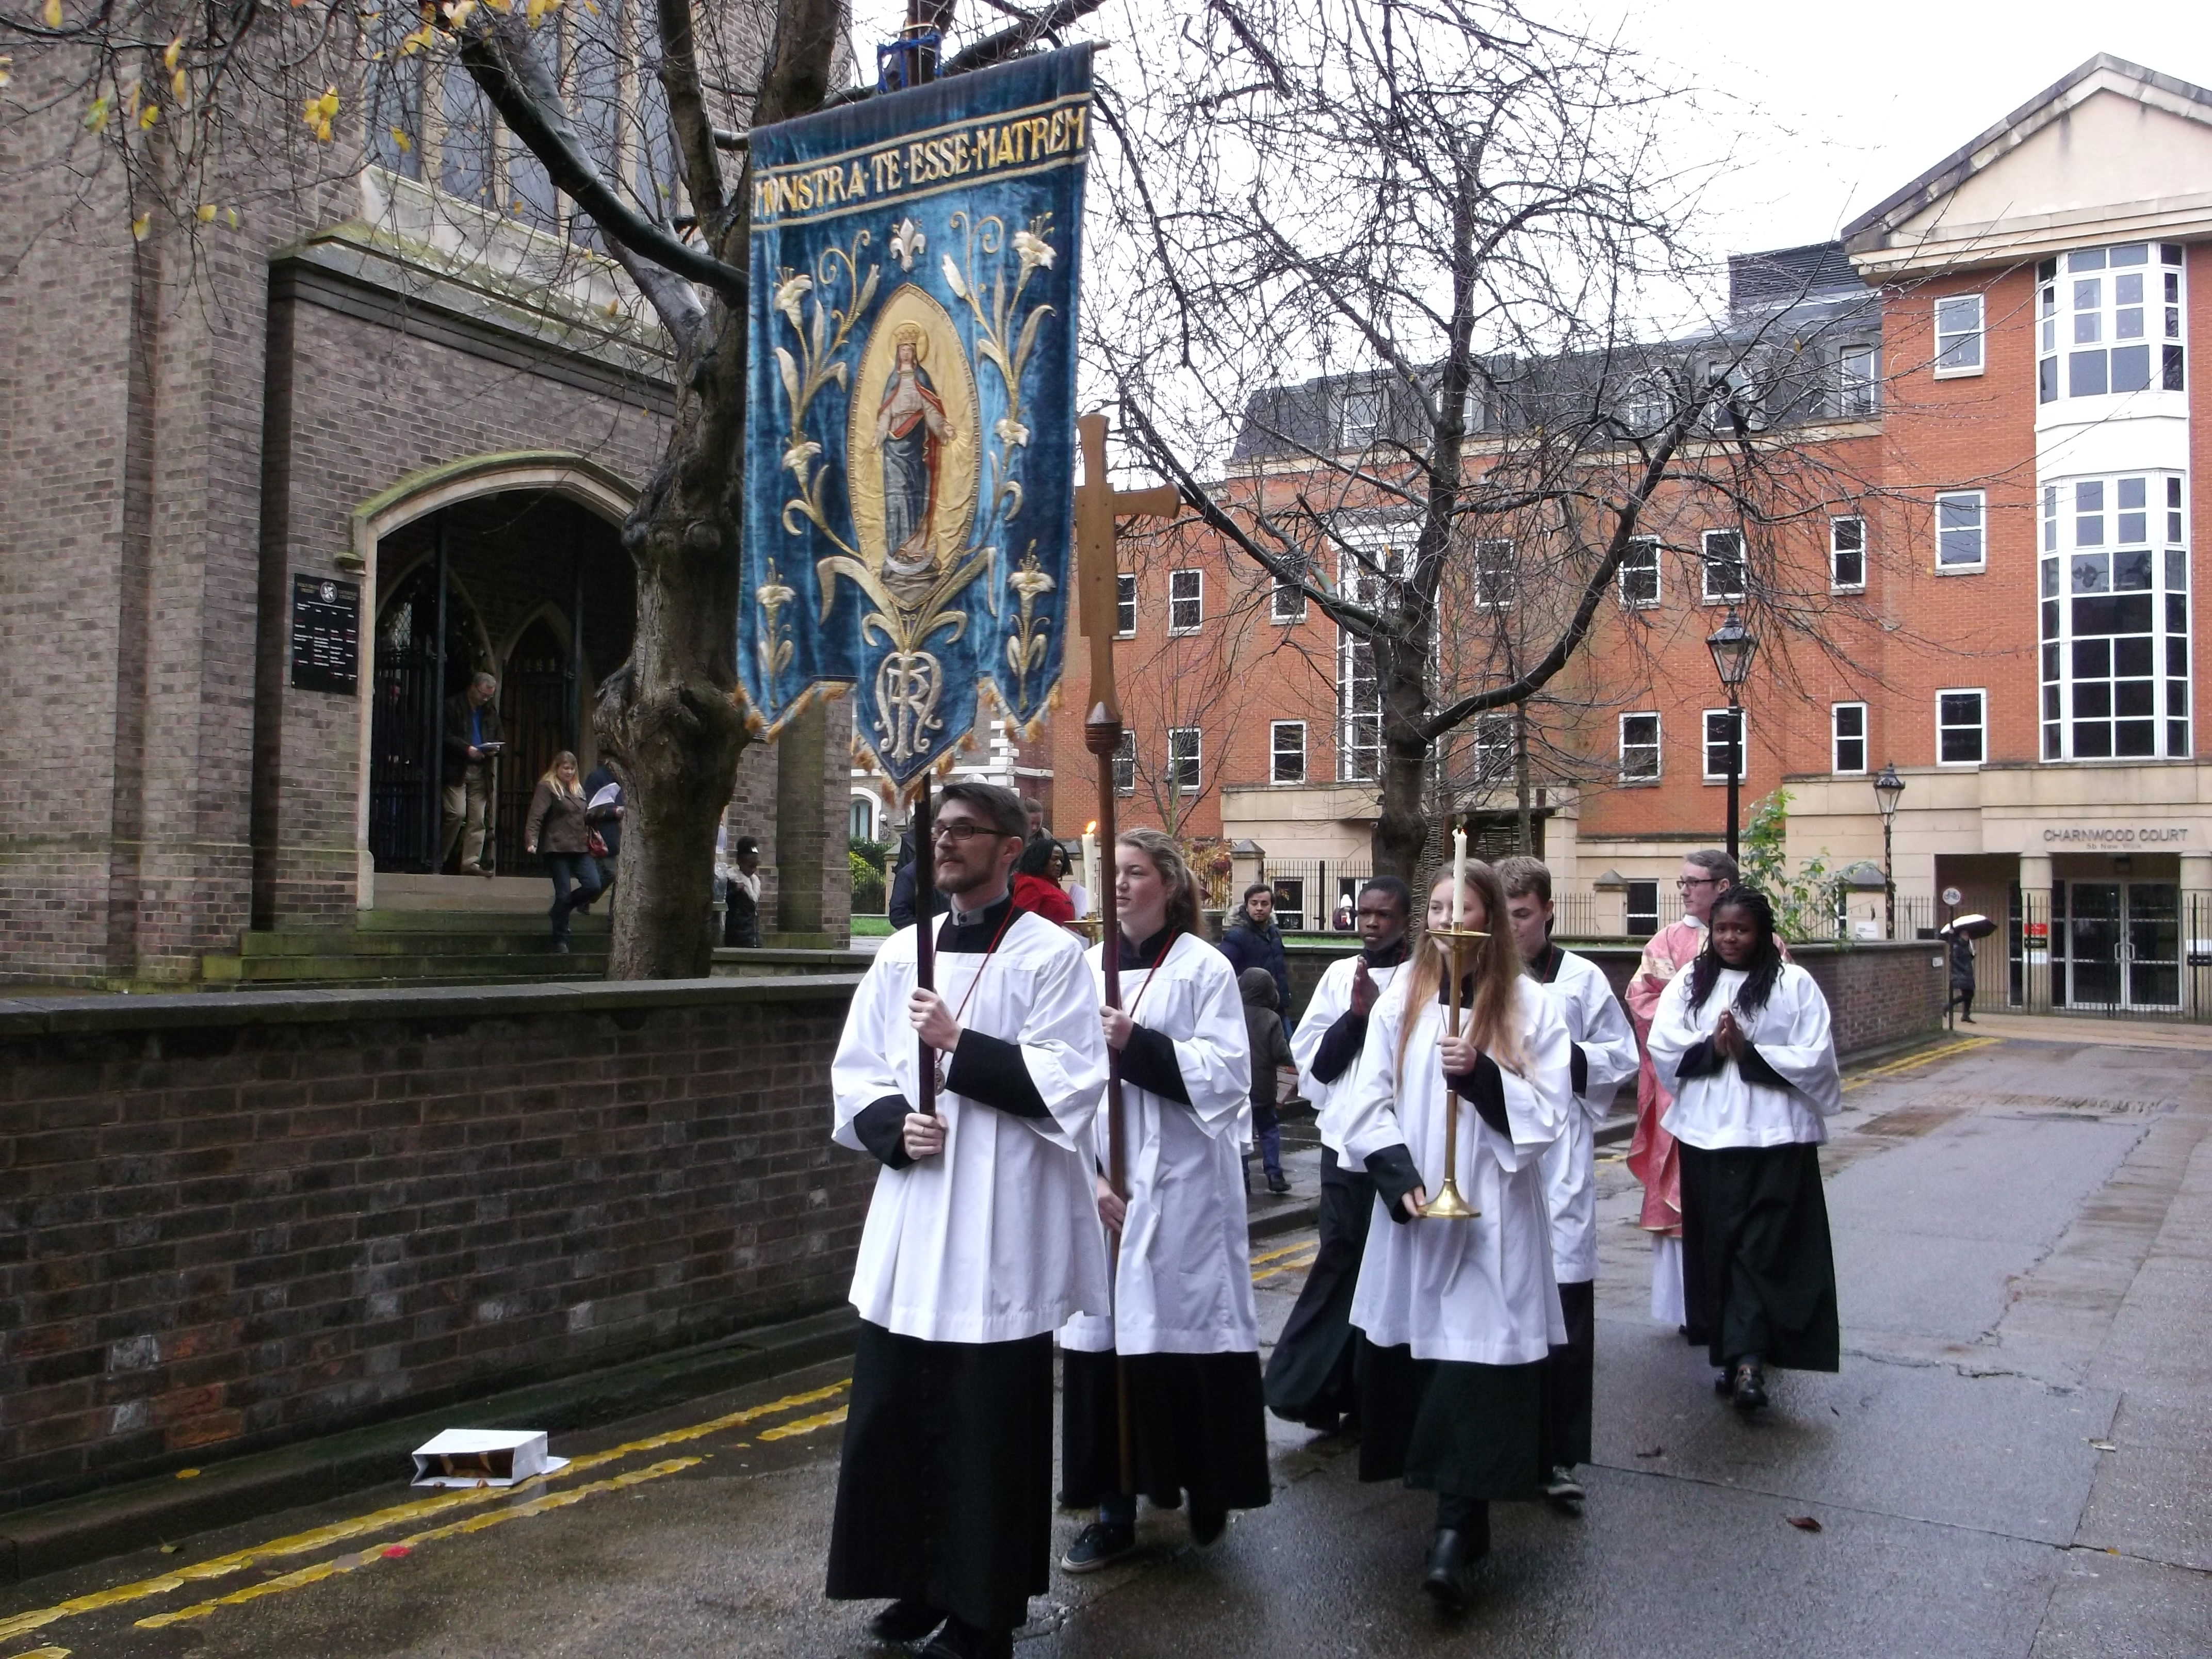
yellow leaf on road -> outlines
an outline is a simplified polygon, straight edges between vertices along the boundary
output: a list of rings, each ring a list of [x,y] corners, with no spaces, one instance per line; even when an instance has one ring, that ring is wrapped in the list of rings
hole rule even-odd
[[[42,15],[46,27],[51,29],[59,29],[63,23],[63,9],[59,0],[46,0]]]
[[[173,71],[176,70],[184,45],[184,36],[180,34],[174,38],[165,50],[163,56],[163,64],[165,68]]]
[[[209,223],[213,222],[216,216],[217,210],[214,204],[203,203],[196,210],[198,220],[203,223]]]
[[[172,73],[171,86],[173,98],[180,105],[186,103],[188,90],[186,72],[179,67]]]
[[[143,131],[149,129],[157,122],[160,113],[159,105],[149,104],[141,110],[138,118],[138,127]]]

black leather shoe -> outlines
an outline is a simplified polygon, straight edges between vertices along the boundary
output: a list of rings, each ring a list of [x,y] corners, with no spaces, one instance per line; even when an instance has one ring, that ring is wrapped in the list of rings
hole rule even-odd
[[[1228,1511],[1200,1510],[1194,1502],[1188,1514],[1188,1528],[1194,1545],[1200,1550],[1208,1549],[1219,1541],[1224,1533],[1228,1522]]]
[[[1767,1407],[1768,1397],[1764,1383],[1763,1367],[1755,1357],[1742,1360],[1735,1366],[1733,1387],[1734,1404],[1740,1412],[1748,1414]]]
[[[931,1634],[946,1621],[947,1615],[918,1598],[902,1598],[890,1604],[872,1619],[868,1626],[870,1634],[880,1642],[905,1644]]]
[[[948,1620],[945,1629],[921,1650],[921,1659],[1012,1659],[1013,1647],[1012,1631],[982,1632],[956,1619]]]
[[[1455,1613],[1465,1610],[1468,1600],[1463,1577],[1468,1552],[1464,1534],[1453,1528],[1440,1528],[1436,1532],[1421,1588],[1443,1609]]]
[[[1279,1170],[1268,1173],[1266,1178],[1266,1183],[1270,1193],[1278,1195],[1289,1194],[1292,1189],[1291,1182],[1285,1175]]]

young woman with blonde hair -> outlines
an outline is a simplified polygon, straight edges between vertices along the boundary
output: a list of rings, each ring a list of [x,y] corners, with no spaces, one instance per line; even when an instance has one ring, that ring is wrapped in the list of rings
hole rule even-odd
[[[1243,1170],[1241,1116],[1249,1094],[1249,1059],[1242,1000],[1230,962],[1200,933],[1197,885],[1176,842],[1158,830],[1133,830],[1117,837],[1115,877],[1122,1009],[1101,1009],[1105,1041],[1117,1056],[1124,1102],[1126,1204],[1101,1175],[1097,1186],[1100,1223],[1119,1239],[1112,1315],[1080,1316],[1063,1327],[1062,1503],[1098,1508],[1061,1562],[1069,1572],[1096,1571],[1133,1550],[1138,1495],[1166,1510],[1186,1505],[1190,1536],[1202,1549],[1220,1539],[1231,1510],[1267,1504],[1271,1492]],[[1117,1370],[1127,1376],[1135,1490],[1124,1490],[1120,1476]],[[1094,1119],[1097,1168],[1113,1168],[1107,1111]],[[1092,946],[1090,961],[1103,983],[1102,947]]]
[[[554,896],[550,913],[555,951],[568,952],[570,915],[586,912],[599,896],[602,886],[596,858],[591,853],[592,833],[586,801],[578,780],[578,762],[572,751],[556,753],[536,787],[525,824],[526,851],[543,855],[552,882]]]
[[[1542,989],[1523,974],[1498,877],[1486,864],[1468,865],[1463,927],[1488,935],[1463,947],[1461,1035],[1448,1035],[1446,946],[1437,933],[1451,925],[1454,884],[1448,874],[1430,890],[1427,935],[1375,1013],[1340,1106],[1347,1163],[1363,1163],[1376,1188],[1376,1208],[1351,1316],[1362,1338],[1358,1361],[1363,1481],[1397,1479],[1437,1493],[1437,1523],[1422,1589],[1449,1610],[1466,1605],[1465,1568],[1489,1549],[1488,1502],[1540,1498],[1543,1486],[1543,1375],[1550,1347],[1566,1340],[1553,1271],[1541,1159],[1573,1110],[1571,1042],[1563,1019]],[[1455,1122],[1457,1189],[1478,1214],[1466,1219],[1421,1218],[1443,1171],[1447,1122]]]

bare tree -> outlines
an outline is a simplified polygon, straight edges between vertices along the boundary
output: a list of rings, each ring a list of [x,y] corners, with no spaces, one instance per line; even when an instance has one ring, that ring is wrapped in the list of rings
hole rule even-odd
[[[311,227],[380,149],[411,142],[391,115],[453,95],[450,85],[411,77],[408,64],[454,61],[498,118],[482,127],[520,146],[542,190],[517,196],[513,211],[576,216],[583,238],[617,262],[650,310],[672,358],[677,403],[665,453],[620,532],[636,572],[636,626],[631,659],[604,685],[595,722],[602,746],[627,772],[630,821],[611,969],[615,977],[680,977],[708,970],[714,833],[750,734],[736,692],[735,647],[747,368],[749,190],[744,130],[871,94],[831,84],[847,17],[843,0],[765,0],[753,8],[654,0],[626,21],[652,88],[651,155],[632,167],[639,135],[608,135],[560,44],[562,0],[436,0],[417,10],[384,0],[0,0],[0,180],[40,174],[70,181],[46,223],[21,228],[44,234],[80,208],[125,207],[135,240],[173,240],[185,256],[162,280],[178,280],[220,235],[257,216]],[[1052,0],[1034,11],[993,0],[993,16],[936,68],[944,76],[988,67],[1054,38],[1102,0]],[[917,16],[949,29],[953,0],[916,0]]]
[[[1706,282],[1688,239],[1698,177],[1668,168],[1660,127],[1690,112],[1687,95],[1655,82],[1618,46],[1543,24],[1503,0],[1210,0],[1173,40],[1139,45],[1139,69],[1105,112],[1121,137],[1125,171],[1112,180],[1111,315],[1092,308],[1092,359],[1121,388],[1132,443],[1228,545],[1279,581],[1297,584],[1340,629],[1373,686],[1376,869],[1413,876],[1428,844],[1434,755],[1447,736],[1488,711],[1510,711],[1543,694],[1590,638],[1624,562],[1647,536],[1678,544],[1718,509],[1745,527],[1734,556],[1745,606],[1771,605],[1775,626],[1814,633],[1818,606],[1778,573],[1777,533],[1857,490],[1796,429],[1826,395],[1821,341],[1798,324],[1653,325]],[[1482,650],[1443,655],[1446,611],[1456,598],[1497,623]]]

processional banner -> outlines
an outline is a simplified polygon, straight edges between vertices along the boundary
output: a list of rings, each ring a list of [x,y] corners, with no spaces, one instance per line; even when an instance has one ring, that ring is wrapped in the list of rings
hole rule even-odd
[[[901,785],[943,757],[992,709],[1024,725],[1042,714],[1060,676],[1069,603],[1079,252],[1091,98],[1091,47],[1079,46],[753,131],[750,351],[739,655],[746,696],[771,731],[825,682],[855,688],[857,737]]]

